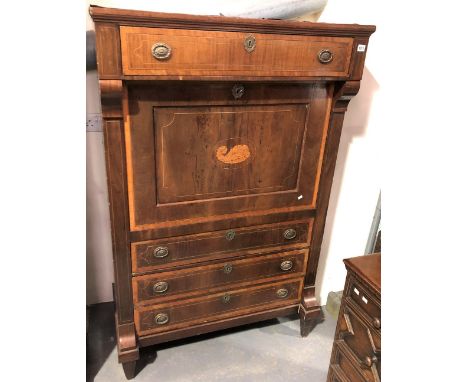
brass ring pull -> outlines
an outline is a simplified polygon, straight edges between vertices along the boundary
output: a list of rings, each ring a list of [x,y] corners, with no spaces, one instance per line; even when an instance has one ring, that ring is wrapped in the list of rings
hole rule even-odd
[[[323,49],[318,52],[318,57],[319,61],[323,64],[327,64],[331,62],[333,60],[334,56],[332,52],[328,49]]]
[[[160,294],[165,293],[168,289],[168,283],[164,281],[162,281],[155,283],[153,286],[153,292],[156,294]]]
[[[167,314],[163,313],[158,313],[155,317],[155,323],[158,325],[163,325],[169,322],[169,317]]]
[[[169,255],[169,249],[166,247],[158,247],[154,249],[153,253],[154,257],[159,258],[163,258]]]
[[[233,240],[235,236],[235,232],[234,230],[230,230],[226,232],[225,238],[229,241]]]
[[[380,319],[376,318],[374,318],[372,322],[373,326],[377,329],[380,329],[381,328],[381,324]]]
[[[235,84],[232,89],[232,94],[234,98],[235,99],[239,99],[244,95],[245,91],[245,89],[243,85],[239,84]]]
[[[232,264],[225,264],[223,267],[223,271],[225,274],[229,274],[231,273],[233,268]]]
[[[289,228],[291,229],[286,229],[283,234],[284,238],[288,240],[294,239],[296,237],[297,233],[295,229]]]
[[[290,260],[284,260],[280,265],[281,270],[286,271],[291,270],[293,266],[293,262]]]
[[[287,289],[283,288],[277,290],[276,294],[278,298],[286,298],[288,296],[289,292]]]
[[[231,298],[230,294],[227,293],[223,295],[222,298],[222,302],[225,303],[225,304],[230,302]]]
[[[151,50],[153,57],[157,59],[158,60],[164,60],[168,59],[171,55],[171,51],[172,51],[171,47],[167,44],[162,42],[157,42],[152,46]]]

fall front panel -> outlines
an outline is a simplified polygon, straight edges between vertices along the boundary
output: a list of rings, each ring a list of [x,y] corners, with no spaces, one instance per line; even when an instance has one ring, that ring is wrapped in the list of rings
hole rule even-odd
[[[330,91],[324,83],[308,85],[273,85],[251,84],[247,86],[226,83],[206,85],[195,83],[177,91],[169,83],[156,86],[136,85],[128,89],[128,117],[126,127],[131,225],[133,229],[142,229],[160,223],[247,211],[254,211],[301,206],[313,206],[327,124],[327,109],[330,105]],[[234,95],[235,86],[242,86],[242,96],[237,99]]]

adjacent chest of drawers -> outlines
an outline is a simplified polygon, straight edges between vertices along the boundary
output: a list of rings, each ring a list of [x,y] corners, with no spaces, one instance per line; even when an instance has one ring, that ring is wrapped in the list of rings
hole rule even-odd
[[[323,24],[154,13],[90,7],[95,24],[98,67],[104,128],[115,272],[116,323],[119,359],[128,378],[133,377],[140,347],[298,312],[301,319],[301,334],[306,336],[321,315],[315,296],[315,279],[333,174],[344,115],[350,100],[358,91],[369,37],[376,28],[372,26]]]
[[[380,276],[381,260],[381,254],[374,254],[345,260],[346,267],[348,271],[335,336],[327,382],[380,382],[381,368],[380,364],[381,354],[381,280]]]

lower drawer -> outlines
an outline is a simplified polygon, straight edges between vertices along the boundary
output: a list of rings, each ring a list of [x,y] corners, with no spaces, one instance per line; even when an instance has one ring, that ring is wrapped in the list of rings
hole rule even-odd
[[[344,351],[335,343],[334,346],[332,356],[327,382],[369,382],[358,370],[351,360],[346,356]]]
[[[259,256],[245,259],[240,259],[198,267],[194,267],[173,271],[134,277],[132,281],[133,285],[133,297],[135,305],[152,304],[161,302],[176,298],[182,294],[184,298],[200,294],[210,293],[233,287],[232,284],[236,284],[241,287],[247,283],[253,283],[273,281],[283,278],[297,277],[305,273],[308,249]]]
[[[347,375],[345,375],[342,369],[337,365],[331,365],[329,369],[327,380],[327,382],[354,382],[349,379]]]
[[[268,308],[291,305],[299,302],[303,279],[300,278],[253,287],[212,294],[207,296],[145,307],[135,307],[135,322],[137,331],[139,335],[162,332],[202,323],[250,313]]]
[[[345,345],[353,359],[365,370],[373,368],[379,375],[380,372],[381,337],[379,333],[367,325],[356,312],[345,303],[338,321],[336,338]]]
[[[131,243],[132,265],[132,272],[136,274],[157,271],[215,259],[224,259],[236,257],[242,254],[250,254],[265,253],[281,249],[303,248],[310,244],[312,221],[307,220],[303,221],[290,221],[267,225],[243,227],[234,229],[197,234],[178,237],[172,237],[141,242]]]

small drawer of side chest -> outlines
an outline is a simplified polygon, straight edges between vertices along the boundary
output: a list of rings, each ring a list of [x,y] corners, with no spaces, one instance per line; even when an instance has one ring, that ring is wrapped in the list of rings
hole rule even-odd
[[[165,269],[178,266],[182,266],[212,259],[226,259],[244,254],[272,252],[276,249],[284,249],[296,247],[306,247],[310,242],[311,220],[301,222],[289,222],[271,225],[249,227],[178,237],[133,243],[131,247],[132,257],[132,268],[134,273],[139,273]]]
[[[373,328],[380,331],[381,327],[381,303],[379,298],[375,294],[371,292],[369,288],[357,280],[354,276],[350,276],[345,293],[345,301],[350,305],[356,307],[366,321],[367,320],[373,327]]]
[[[274,281],[283,278],[297,277],[304,274],[307,261],[308,249],[266,255],[262,255],[244,259],[240,259],[197,267],[191,267],[179,270],[134,277],[133,282],[134,300],[135,305],[141,304],[158,303],[165,300],[196,295],[234,287],[237,284],[241,284]]]
[[[333,350],[331,362],[327,380],[327,382],[369,382],[360,372],[349,358],[345,355],[345,351],[341,350],[339,346],[335,346]]]
[[[379,334],[365,323],[354,310],[345,305],[342,309],[338,322],[336,337],[336,341],[348,354],[348,358],[352,359],[354,363],[364,376],[368,376],[369,381],[379,380],[380,376],[376,379],[375,377],[380,375],[381,338]]]
[[[120,26],[123,75],[223,76],[289,76],[311,76],[346,77],[349,70],[353,41],[350,37],[329,37],[230,32],[136,27]]]
[[[281,282],[271,283],[254,287],[231,290],[202,297],[145,307],[135,307],[135,322],[138,334],[143,335],[162,332],[175,329],[250,313],[268,308],[291,305],[298,303],[302,286],[302,279],[297,279]]]

